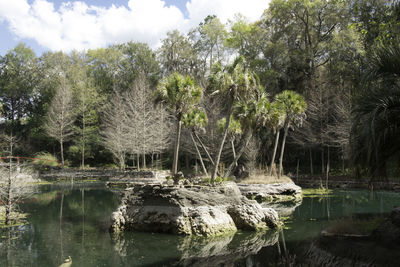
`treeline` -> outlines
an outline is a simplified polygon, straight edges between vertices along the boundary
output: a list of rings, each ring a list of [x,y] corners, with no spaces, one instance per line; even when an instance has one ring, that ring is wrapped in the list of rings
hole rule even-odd
[[[400,78],[400,5],[398,1],[370,0],[334,1],[322,0],[275,0],[256,23],[250,23],[239,15],[223,25],[217,17],[209,16],[197,27],[186,34],[175,31],[168,33],[160,48],[152,50],[145,44],[132,42],[83,52],[61,53],[48,52],[38,57],[27,47],[21,44],[0,58],[0,94],[2,113],[1,127],[7,140],[15,139],[14,155],[34,155],[45,152],[52,154],[70,166],[106,166],[114,163],[120,166],[159,167],[189,170],[195,168],[214,176],[232,171],[238,165],[245,164],[250,169],[270,167],[279,158],[278,175],[284,165],[286,171],[314,174],[338,174],[381,177],[399,176],[400,149]],[[3,141],[2,156],[9,155],[9,142]]]

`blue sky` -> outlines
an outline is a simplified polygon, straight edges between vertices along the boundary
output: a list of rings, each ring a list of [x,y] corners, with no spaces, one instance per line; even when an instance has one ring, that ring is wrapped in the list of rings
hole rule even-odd
[[[0,0],[0,56],[4,54],[20,42],[27,44],[39,55],[45,51],[58,51],[85,50],[93,48],[104,47],[111,44],[132,41],[146,42],[153,48],[158,47],[168,31],[177,29],[184,33],[199,24],[207,15],[216,14],[225,24],[229,19],[233,19],[235,14],[240,13],[252,21],[257,20],[268,6],[268,0],[142,0],[10,0]]]

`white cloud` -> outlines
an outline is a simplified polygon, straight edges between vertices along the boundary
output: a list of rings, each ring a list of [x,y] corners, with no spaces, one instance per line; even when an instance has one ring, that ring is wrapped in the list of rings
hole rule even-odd
[[[152,47],[156,47],[160,44],[160,40],[165,37],[166,32],[175,29],[185,32],[190,28],[199,24],[207,15],[215,14],[224,22],[231,18],[237,13],[241,13],[252,21],[258,19],[267,7],[269,0],[190,0],[186,5],[188,18],[184,18],[183,12],[173,5],[167,6],[163,0],[129,0],[127,7],[113,5],[108,8],[88,5],[81,1],[65,2],[56,10],[52,2],[46,0],[36,0],[30,3],[26,0],[0,0],[0,20],[8,22],[9,30],[19,38],[33,39],[42,46],[55,51],[59,50],[68,51],[75,49],[79,50],[92,48],[103,47],[109,44],[130,41],[130,40],[148,43]]]

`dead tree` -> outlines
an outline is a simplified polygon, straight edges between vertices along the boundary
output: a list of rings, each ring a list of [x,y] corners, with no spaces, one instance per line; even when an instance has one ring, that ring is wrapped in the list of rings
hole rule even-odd
[[[61,155],[62,167],[64,167],[64,150],[63,146],[64,142],[68,140],[73,134],[73,124],[75,120],[74,107],[71,89],[65,77],[62,77],[59,85],[54,96],[49,108],[47,115],[45,126],[46,133],[51,137],[55,138],[60,144],[60,151]]]

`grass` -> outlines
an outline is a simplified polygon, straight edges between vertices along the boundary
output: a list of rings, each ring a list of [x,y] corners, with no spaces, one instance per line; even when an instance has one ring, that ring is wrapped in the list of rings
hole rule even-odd
[[[331,189],[321,188],[308,188],[306,189],[302,189],[302,193],[303,197],[325,197],[331,195],[333,191]]]
[[[254,173],[250,174],[250,176],[239,181],[240,183],[249,184],[265,184],[284,183],[292,183],[293,181],[289,177],[284,175],[279,178],[275,176],[272,176],[266,175],[264,171],[255,171]]]

